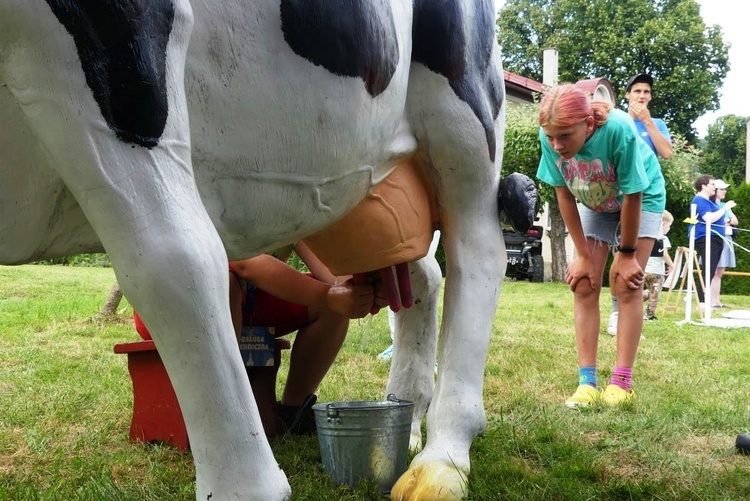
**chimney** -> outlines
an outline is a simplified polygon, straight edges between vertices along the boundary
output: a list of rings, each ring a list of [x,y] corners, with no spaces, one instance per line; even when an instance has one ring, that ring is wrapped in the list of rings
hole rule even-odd
[[[543,50],[543,79],[542,83],[547,86],[550,87],[554,86],[558,84],[558,51],[554,48],[548,48]]]

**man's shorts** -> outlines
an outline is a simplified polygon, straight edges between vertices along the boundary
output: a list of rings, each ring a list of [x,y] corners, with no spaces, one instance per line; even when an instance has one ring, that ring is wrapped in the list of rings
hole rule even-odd
[[[578,203],[578,209],[580,218],[582,225],[584,236],[599,241],[615,246],[619,245],[620,235],[620,212],[610,213],[595,212]],[[662,237],[662,213],[647,212],[643,211],[641,217],[638,238],[649,238],[658,239]]]

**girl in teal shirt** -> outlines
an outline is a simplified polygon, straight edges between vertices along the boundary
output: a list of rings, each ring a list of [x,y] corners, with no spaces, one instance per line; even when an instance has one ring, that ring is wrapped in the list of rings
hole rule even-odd
[[[632,400],[632,370],[642,329],[642,296],[644,269],[655,240],[661,236],[661,219],[666,200],[664,179],[658,162],[650,148],[638,137],[633,121],[625,112],[613,110],[610,103],[590,100],[584,92],[570,83],[552,88],[543,98],[539,108],[540,138],[542,153],[537,175],[540,180],[554,187],[562,216],[575,246],[575,257],[566,270],[566,281],[574,295],[574,315],[579,367],[579,384],[577,390],[564,404],[569,407],[584,407],[599,400],[611,406]],[[599,299],[604,269],[610,250],[614,245],[618,250],[610,270],[610,284],[619,303],[617,354],[610,384],[600,393],[596,369],[600,321]]]

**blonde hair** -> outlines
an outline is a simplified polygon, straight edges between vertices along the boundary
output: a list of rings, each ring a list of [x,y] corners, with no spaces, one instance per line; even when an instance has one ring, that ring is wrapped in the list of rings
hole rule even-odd
[[[586,92],[572,84],[561,84],[550,89],[546,92],[539,105],[538,118],[539,124],[543,127],[550,125],[561,127],[570,127],[584,120],[591,115],[594,119],[594,129],[598,128],[606,123],[609,112],[612,108],[612,104],[605,101],[591,101]]]
[[[670,224],[674,221],[674,217],[673,216],[669,211],[665,210],[664,211],[662,217],[662,221],[665,222],[670,223]]]

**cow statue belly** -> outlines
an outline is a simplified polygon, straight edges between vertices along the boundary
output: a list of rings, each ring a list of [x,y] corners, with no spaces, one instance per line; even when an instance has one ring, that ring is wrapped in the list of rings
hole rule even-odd
[[[289,483],[271,453],[234,339],[228,304],[227,259],[245,258],[315,234],[346,215],[405,158],[417,159],[430,183],[446,255],[447,269],[439,354],[437,348],[437,297],[442,277],[432,256],[409,263],[415,306],[398,313],[395,353],[386,391],[416,402],[411,445],[420,448],[420,424],[426,412],[427,437],[423,447],[392,491],[392,499],[459,499],[466,496],[470,444],[486,425],[482,396],[483,371],[505,266],[497,200],[502,152],[504,91],[499,51],[494,36],[494,6],[492,0],[430,1],[256,0],[251,2],[199,0],[107,0],[92,3],[61,0],[0,0],[0,264],[17,264],[66,254],[104,250],[110,255],[121,289],[149,327],[176,391],[187,426],[196,468],[196,497],[200,500],[276,500],[290,497]],[[432,375],[436,357],[441,367],[435,384]]]

